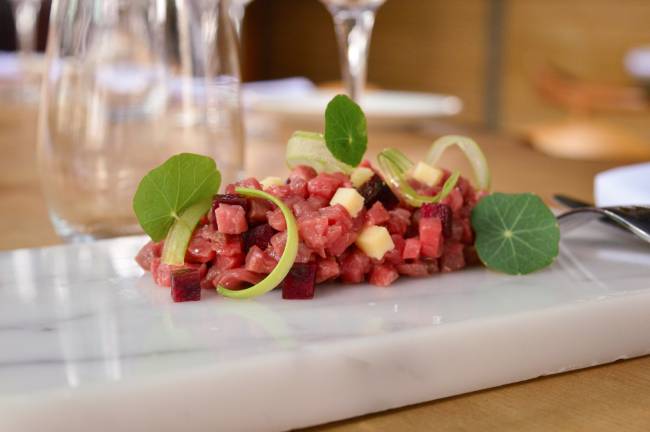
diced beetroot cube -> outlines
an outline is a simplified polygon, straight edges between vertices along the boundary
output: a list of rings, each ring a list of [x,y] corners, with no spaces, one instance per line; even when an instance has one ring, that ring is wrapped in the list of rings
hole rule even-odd
[[[358,190],[360,194],[364,197],[364,207],[369,208],[377,201],[381,202],[385,209],[392,210],[399,204],[399,200],[385,183],[378,175],[374,175],[371,179],[364,183]]]
[[[195,235],[190,241],[185,257],[185,262],[200,263],[205,263],[211,261],[215,256],[215,252],[210,241],[202,237]]]
[[[227,270],[223,272],[215,283],[216,285],[220,285],[227,289],[236,290],[242,289],[258,283],[263,279],[264,275],[252,272],[243,268],[234,268],[236,269]]]
[[[472,266],[481,265],[481,261],[479,257],[475,247],[473,246],[466,246],[464,249],[464,256],[465,262],[467,266]]]
[[[438,218],[421,218],[419,225],[419,234],[421,245],[421,253],[423,256],[437,258],[442,254],[443,239],[442,236],[442,221]]]
[[[285,278],[282,285],[282,295],[283,299],[311,299],[314,295],[314,290],[317,267],[316,263],[295,263]]]
[[[362,252],[356,248],[351,251],[342,257],[339,263],[341,271],[341,279],[347,283],[358,283],[363,281],[366,273],[371,269],[371,259]]]
[[[338,263],[334,257],[330,257],[328,258],[319,260],[317,264],[316,283],[321,283],[327,280],[333,279],[339,276],[340,272],[340,268]]]
[[[267,274],[271,272],[277,266],[277,261],[257,246],[253,246],[249,251],[246,257],[245,268],[256,273]]]
[[[201,299],[201,279],[199,271],[196,269],[182,268],[173,271],[171,275],[171,294],[174,302],[197,301]]]
[[[266,214],[273,209],[273,205],[268,201],[261,199],[256,198],[252,198],[250,201],[250,208],[247,213],[247,217],[249,222],[258,223],[262,222],[266,222]]]
[[[365,216],[367,225],[380,225],[385,223],[390,220],[390,215],[381,202],[377,201],[367,212]]]
[[[246,219],[246,214],[244,208],[239,205],[220,204],[218,208],[215,211],[215,215],[218,231],[225,234],[240,234],[244,232],[249,228]]]
[[[413,263],[403,263],[396,266],[397,271],[401,274],[410,276],[419,277],[428,275],[428,265],[424,263],[420,262],[415,262]]]
[[[445,245],[443,253],[440,259],[440,270],[443,272],[449,272],[458,270],[465,267],[465,260],[463,251],[464,247],[461,243],[451,243],[446,245]]]
[[[336,191],[344,182],[337,176],[326,173],[320,173],[308,182],[308,190],[311,195],[315,195],[330,200]]]
[[[279,208],[275,208],[277,209],[267,212],[267,220],[269,225],[274,229],[278,231],[286,231],[286,221],[282,212]]]
[[[150,271],[151,267],[152,260],[157,257],[161,257],[163,242],[156,242],[150,241],[141,248],[136,257],[136,262],[146,271]]]
[[[420,212],[421,210],[420,217],[436,217],[440,219],[442,223],[443,229],[443,235],[447,238],[451,237],[452,233],[452,210],[450,206],[446,204],[437,203],[439,204],[425,204],[421,207]]]
[[[254,227],[249,230],[243,234],[243,251],[246,252],[254,245],[258,246],[259,248],[263,250],[267,248],[271,239],[277,232],[268,224],[262,224]]]
[[[300,165],[293,169],[289,177],[290,183],[297,179],[301,179],[305,181],[308,181],[317,176],[317,172],[312,168],[308,166]]]
[[[405,244],[404,249],[402,253],[402,259],[418,259],[420,255],[421,248],[421,244],[419,238],[415,237],[413,238],[409,238],[405,240]]]
[[[374,265],[371,272],[369,281],[374,285],[384,287],[389,285],[397,279],[398,279],[399,275],[393,266],[389,264],[378,264]]]
[[[386,225],[386,227],[391,234],[395,234],[404,235],[411,223],[411,212],[405,209],[398,208],[390,211],[389,212],[390,217]]]

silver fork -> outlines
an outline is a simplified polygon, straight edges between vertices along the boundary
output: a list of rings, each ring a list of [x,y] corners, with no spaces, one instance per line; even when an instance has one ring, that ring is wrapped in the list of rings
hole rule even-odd
[[[555,196],[556,200],[568,206],[573,208],[557,217],[561,230],[565,233],[577,228],[594,219],[600,218],[632,233],[646,242],[650,243],[650,206],[625,206],[595,207],[564,196]]]

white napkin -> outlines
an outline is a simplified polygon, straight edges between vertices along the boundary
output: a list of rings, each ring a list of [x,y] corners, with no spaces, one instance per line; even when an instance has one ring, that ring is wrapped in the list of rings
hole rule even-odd
[[[601,206],[626,205],[650,205],[650,162],[616,168],[602,172],[596,175],[594,182],[594,190],[596,205]]]

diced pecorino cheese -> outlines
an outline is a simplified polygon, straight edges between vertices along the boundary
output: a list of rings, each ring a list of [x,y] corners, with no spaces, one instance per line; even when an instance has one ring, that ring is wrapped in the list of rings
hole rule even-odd
[[[360,187],[374,176],[374,172],[369,168],[360,166],[354,169],[350,176],[350,180],[353,187],[358,188]]]
[[[246,219],[246,214],[244,208],[238,205],[220,204],[218,208],[215,211],[215,216],[217,224],[217,230],[222,233],[227,234],[240,234],[244,232],[249,228]]]
[[[269,188],[271,186],[277,186],[284,185],[285,183],[280,177],[276,177],[270,176],[272,177],[267,177],[262,180],[259,182],[263,189],[265,190]]]
[[[379,260],[383,257],[385,253],[393,249],[395,245],[388,231],[385,227],[377,226],[371,226],[363,229],[359,234],[355,242],[357,246],[362,251],[369,257]]]
[[[413,169],[412,174],[411,173],[412,178],[420,182],[429,187],[437,185],[443,176],[443,171],[437,168],[433,167],[429,165],[424,162],[420,161],[416,165]]]
[[[330,206],[340,205],[347,210],[351,217],[356,217],[364,206],[364,198],[353,188],[342,188],[337,189],[330,201]]]

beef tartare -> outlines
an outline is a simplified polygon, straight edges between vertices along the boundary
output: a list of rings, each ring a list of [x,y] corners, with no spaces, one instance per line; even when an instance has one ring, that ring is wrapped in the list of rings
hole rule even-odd
[[[261,181],[251,178],[226,187],[225,193],[214,196],[211,208],[199,223],[190,240],[183,266],[161,263],[163,242],[148,242],[135,258],[142,268],[151,272],[156,284],[170,287],[176,274],[186,275],[188,269],[197,272],[201,288],[214,289],[218,284],[234,291],[257,283],[275,268],[283,252],[287,236],[285,219],[279,208],[272,203],[258,198],[246,198],[235,193],[236,186],[262,190],[282,200],[292,211],[296,219],[300,238],[295,263],[282,284],[284,298],[312,298],[315,284],[336,281],[355,283],[366,281],[378,286],[388,286],[401,276],[426,276],[434,273],[454,271],[477,262],[469,214],[480,196],[467,180],[461,177],[451,192],[439,203],[414,208],[403,202],[395,195],[377,172],[367,162],[348,175],[341,173],[318,173],[309,166],[297,166],[285,181],[272,177]],[[450,174],[442,170],[438,181],[430,186],[412,178],[409,182],[423,196],[437,195]]]

